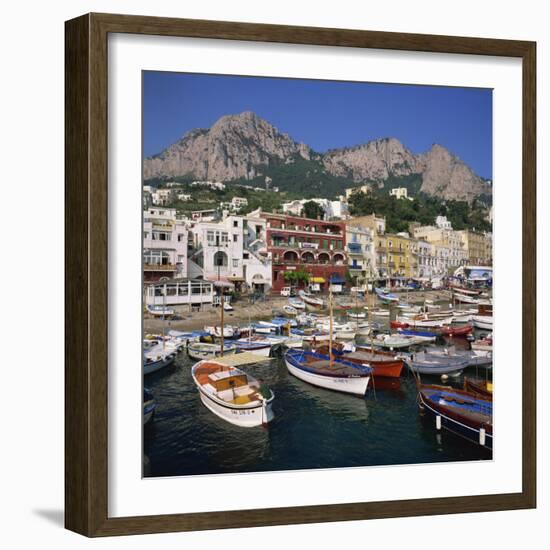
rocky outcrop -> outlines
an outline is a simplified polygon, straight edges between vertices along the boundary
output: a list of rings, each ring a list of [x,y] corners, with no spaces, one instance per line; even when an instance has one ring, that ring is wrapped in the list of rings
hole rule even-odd
[[[408,175],[412,173],[418,173],[417,159],[400,141],[394,138],[382,138],[357,147],[331,150],[323,155],[323,163],[327,171],[335,175],[348,177],[357,182],[368,180],[381,181],[386,180],[390,175],[399,176]]]
[[[312,152],[307,145],[296,142],[287,135],[278,131],[275,127],[251,112],[245,112],[238,115],[223,116],[208,130],[192,130],[175,143],[158,155],[144,160],[144,178],[191,174],[199,179],[223,181],[239,178],[249,179],[258,175],[258,167],[276,162],[283,162],[296,155],[309,159]]]
[[[422,174],[422,185],[419,191],[445,199],[464,200],[470,202],[476,197],[485,194],[492,194],[491,186],[474,173],[464,162],[440,145],[434,144],[429,151],[418,156],[418,165]]]

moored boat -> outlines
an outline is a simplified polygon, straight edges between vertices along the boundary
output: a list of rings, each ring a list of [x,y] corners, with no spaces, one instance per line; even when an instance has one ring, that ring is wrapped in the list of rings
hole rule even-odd
[[[143,390],[143,425],[147,424],[154,416],[156,408],[156,402],[153,393],[148,388],[144,387]]]
[[[466,325],[458,327],[454,326],[445,326],[440,329],[442,334],[448,336],[465,336],[471,333],[474,328],[470,325]]]
[[[418,390],[418,404],[421,411],[431,416],[435,421],[436,428],[446,430],[484,447],[492,450],[493,444],[492,401],[486,399],[466,391],[443,386],[420,384]]]
[[[162,305],[149,305],[145,307],[149,314],[155,317],[170,317],[175,314],[175,310],[171,308],[168,308]]]
[[[294,307],[288,304],[284,304],[286,305],[283,305],[283,311],[288,315],[292,315],[294,316],[298,314],[298,310]]]
[[[354,350],[346,351],[346,347],[341,345],[333,341],[332,349],[334,354],[341,356],[344,360],[349,361],[355,364],[366,365],[372,367],[372,376],[376,378],[378,377],[389,378],[399,378],[401,374],[404,364],[402,359],[397,357],[395,353],[378,350],[365,346],[356,346]],[[329,351],[327,343],[316,348],[318,352],[327,355]]]
[[[197,360],[217,357],[222,354],[222,348],[220,344],[216,343],[217,344],[199,342],[195,342],[188,345],[187,351],[190,357]],[[223,350],[223,354],[229,354],[236,353],[237,349],[235,344],[224,343]]]
[[[308,351],[290,350],[285,353],[284,358],[288,371],[297,378],[316,386],[341,392],[359,395],[365,395],[372,372],[370,367],[362,365],[357,365],[343,359],[332,359],[326,355]]]
[[[274,418],[272,407],[274,396],[273,392],[264,386],[257,380],[243,371],[234,367],[230,367],[218,362],[209,360],[199,362],[192,367],[191,372],[193,380],[198,390],[202,403],[214,414],[220,418],[232,424],[243,427],[255,427],[267,424]]]
[[[260,341],[256,340],[256,341],[249,339],[241,339],[233,342],[236,347],[238,352],[242,352],[247,351],[260,356],[265,357],[269,357],[271,352],[272,344],[267,340]]]
[[[485,380],[473,379],[465,376],[464,383],[464,390],[484,398],[487,399],[492,400],[493,396],[493,385],[491,381]]]
[[[144,354],[143,365],[143,374],[148,375],[158,371],[165,367],[170,366],[174,362],[176,354],[173,352],[167,353],[154,355],[147,353]]]
[[[464,357],[454,354],[437,353],[437,352],[432,353],[427,351],[423,351],[411,354],[410,358],[406,360],[408,367],[416,373],[431,375],[440,375],[444,374],[459,375],[468,365],[468,360]]]
[[[474,327],[485,330],[493,330],[493,319],[492,315],[473,315],[472,320]]]

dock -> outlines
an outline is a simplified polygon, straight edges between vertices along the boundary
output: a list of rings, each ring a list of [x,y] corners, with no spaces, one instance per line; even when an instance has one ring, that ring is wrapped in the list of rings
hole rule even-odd
[[[215,361],[231,367],[239,367],[267,361],[271,361],[274,359],[271,357],[264,357],[254,353],[250,352],[244,352],[240,353],[236,353],[225,355],[222,357],[219,356],[215,358]]]

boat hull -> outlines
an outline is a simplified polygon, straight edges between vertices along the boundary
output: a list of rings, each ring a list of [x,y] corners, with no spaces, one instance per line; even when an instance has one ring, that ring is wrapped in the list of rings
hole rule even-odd
[[[322,376],[301,369],[294,365],[285,357],[285,363],[289,372],[297,378],[312,385],[323,388],[346,393],[363,396],[366,392],[370,378],[370,376],[353,378],[346,378]]]
[[[148,363],[144,363],[143,370],[144,375],[148,375],[158,371],[172,364],[175,358],[175,354],[171,354],[161,359]]]
[[[490,316],[472,316],[472,319],[474,327],[485,330],[493,330],[493,318]]]
[[[421,410],[435,420],[437,417],[441,417],[441,426],[442,428],[474,443],[483,446],[491,451],[493,447],[492,425],[490,431],[486,431],[483,444],[480,432],[480,426],[473,425],[469,423],[463,418],[455,414],[447,408],[438,406],[434,402],[430,400],[420,391],[418,395],[418,403]]]
[[[209,396],[202,388],[198,387],[201,401],[205,407],[218,417],[234,425],[250,428],[262,426],[270,422],[274,418],[274,414],[272,410],[272,400],[253,407],[233,407],[223,404]]]

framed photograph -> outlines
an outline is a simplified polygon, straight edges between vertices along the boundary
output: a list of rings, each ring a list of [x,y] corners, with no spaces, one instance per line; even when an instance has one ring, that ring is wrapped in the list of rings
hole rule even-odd
[[[535,101],[536,47],[534,42],[102,14],[89,14],[66,22],[66,528],[88,536],[99,536],[321,522],[531,508],[536,507],[536,298]]]

